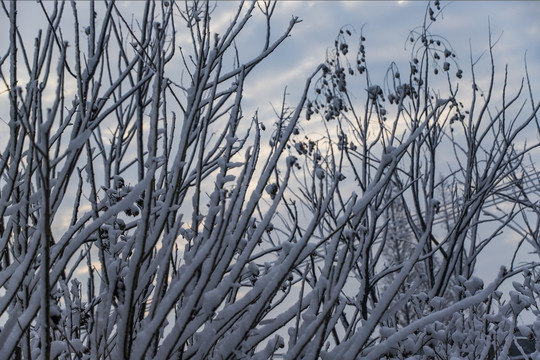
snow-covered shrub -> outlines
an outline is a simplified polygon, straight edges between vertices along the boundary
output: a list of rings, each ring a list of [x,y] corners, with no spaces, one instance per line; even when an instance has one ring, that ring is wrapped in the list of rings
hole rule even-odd
[[[218,35],[211,26],[220,8],[207,1],[148,1],[133,21],[113,2],[45,2],[41,8],[47,25],[31,43],[18,32],[17,1],[6,6],[11,45],[0,64],[8,89],[10,120],[4,128],[10,135],[0,161],[0,358],[119,359],[216,359],[271,358],[342,359],[421,356],[451,358],[508,352],[519,313],[535,307],[538,296],[534,266],[512,264],[487,285],[473,276],[477,258],[518,215],[537,214],[533,194],[522,191],[531,147],[518,148],[518,139],[533,121],[539,105],[525,115],[518,111],[514,118],[493,110],[490,87],[482,105],[475,101],[479,88],[473,75],[459,70],[450,43],[429,33],[430,23],[438,19],[439,3],[435,2],[424,25],[410,34],[413,54],[405,72],[392,62],[384,81],[371,80],[366,50],[369,43],[362,33],[357,52],[351,44],[353,28],[343,27],[325,61],[308,78],[298,103],[291,107],[284,101],[272,127],[245,109],[244,90],[255,68],[288,38],[299,19],[294,17],[278,37],[268,26],[261,36],[261,51],[246,60],[235,45],[254,16],[270,25],[276,2],[240,3],[228,28]],[[503,280],[531,267],[527,277],[505,301],[496,291]],[[465,81],[469,74],[474,86],[473,101],[460,100],[455,81]],[[535,227],[513,227],[523,240],[538,248]],[[447,83],[432,87],[431,67],[447,75]],[[439,154],[451,151],[454,157],[441,167]],[[498,214],[488,212],[492,203],[509,206]],[[321,129],[315,135],[304,130],[309,120]],[[486,237],[479,227],[485,223],[496,229]],[[351,97],[359,78],[361,102]],[[502,103],[503,111],[513,112],[513,102]],[[534,323],[529,334],[538,335],[540,324]]]

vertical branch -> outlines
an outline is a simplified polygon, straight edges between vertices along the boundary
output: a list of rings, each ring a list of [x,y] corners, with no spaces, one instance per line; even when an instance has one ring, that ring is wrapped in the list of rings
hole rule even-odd
[[[136,93],[136,97],[137,101],[136,106],[136,125],[138,170],[138,180],[141,181],[144,177],[144,143],[143,120],[145,105],[145,87],[139,87]],[[147,1],[145,5],[144,13],[141,22],[142,26],[139,44],[140,48],[139,53],[140,57],[138,62],[137,79],[139,83],[147,70],[145,64],[146,50],[150,40],[148,36],[149,31],[151,35],[151,29],[147,30],[150,23],[150,7],[153,6],[153,2]]]
[[[11,158],[11,164],[16,166],[15,157],[19,127],[18,122],[17,88],[18,79],[17,76],[17,41],[16,37],[17,29],[17,8],[15,0],[10,0],[10,34],[9,32],[10,40],[10,89],[9,93],[10,99],[10,142],[11,146],[10,150]]]
[[[51,229],[50,202],[50,182],[49,180],[50,170],[48,154],[48,130],[47,133],[43,134],[42,141],[37,147],[42,156],[41,163],[40,176],[42,183],[42,195],[43,207],[42,212],[44,213],[40,216],[41,248],[40,274],[41,304],[41,320],[40,327],[41,349],[41,359],[49,359],[51,351],[51,332],[50,334],[51,325],[50,316],[51,318],[50,307],[51,287],[49,274],[51,261],[50,256],[50,252],[52,236]]]

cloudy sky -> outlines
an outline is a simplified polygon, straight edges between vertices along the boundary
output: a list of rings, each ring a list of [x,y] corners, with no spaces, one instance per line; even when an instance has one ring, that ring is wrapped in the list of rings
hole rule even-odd
[[[380,71],[374,75],[374,81],[382,81],[386,69],[391,61],[406,65],[410,58],[410,45],[405,49],[408,32],[422,24],[427,2],[419,1],[355,1],[337,2],[316,1],[312,2],[285,2],[278,12],[284,16],[291,12],[305,20],[298,27],[288,43],[283,46],[271,66],[276,66],[278,62],[290,65],[293,70],[287,70],[290,77],[288,84],[295,84],[301,81],[325,53],[326,49],[332,45],[337,32],[342,25],[349,24],[358,30],[364,25],[363,33],[367,39],[366,43],[368,62]],[[512,87],[516,89],[524,75],[524,57],[526,51],[529,72],[532,79],[540,79],[540,1],[458,1],[456,2],[440,2],[444,7],[442,18],[435,23],[431,31],[444,37],[449,40],[458,56],[458,61],[466,73],[470,68],[470,49],[475,59],[488,49],[489,31],[490,25],[493,40],[499,39],[494,51],[497,69],[504,70],[504,64],[508,64]],[[496,245],[486,250],[485,256],[479,259],[479,275],[486,280],[493,279],[501,263],[509,264],[509,258],[516,239],[505,239],[498,240]],[[532,81],[537,95],[540,90],[540,83]],[[265,83],[272,82],[269,75]],[[487,76],[487,72],[481,75]]]
[[[275,10],[272,27],[274,37],[279,36],[294,14],[303,21],[296,25],[290,37],[256,70],[252,77],[255,81],[249,82],[246,98],[252,106],[258,108],[264,114],[269,103],[279,104],[286,85],[292,104],[299,97],[307,76],[323,61],[327,50],[331,48],[340,28],[344,26],[352,30],[351,46],[356,45],[361,27],[366,38],[367,58],[373,82],[381,81],[390,62],[394,61],[403,68],[410,59],[410,46],[407,41],[409,31],[422,24],[428,2],[424,1],[279,1]],[[510,73],[517,85],[523,74],[524,57],[526,50],[531,78],[540,78],[540,1],[464,1],[450,2],[442,1],[443,12],[441,17],[431,28],[432,33],[444,36],[453,45],[458,61],[466,74],[469,67],[469,44],[475,58],[488,48],[489,20],[494,40],[500,38],[495,49],[495,53],[498,69],[503,69],[505,64],[509,64]],[[40,7],[34,2],[18,2],[19,16],[19,30],[31,45],[39,27],[43,27],[43,17]],[[239,44],[240,54],[246,58],[260,50],[260,40],[264,29],[263,17],[257,13],[248,23]],[[219,1],[213,17],[214,31],[218,32],[227,26],[237,6],[238,1]],[[143,7],[143,1],[120,1],[116,3],[126,16]],[[9,47],[8,37],[3,35],[0,39],[0,50],[4,55]],[[0,84],[0,105],[8,101],[4,85]],[[0,30],[6,34],[9,30],[9,21],[1,21]],[[6,107],[1,107],[0,116],[4,120],[8,115]],[[71,25],[67,22],[63,33],[68,35]],[[83,9],[87,2],[78,2],[78,10]],[[65,17],[70,18],[72,10],[68,7]],[[86,22],[85,16],[81,13],[81,21]],[[183,32],[179,27],[180,38]]]
[[[286,25],[293,14],[303,20],[293,31],[292,36],[257,70],[246,96],[261,113],[272,116],[266,104],[270,102],[279,106],[285,85],[292,105],[299,98],[306,78],[325,57],[326,51],[332,47],[340,28],[349,26],[358,32],[351,37],[351,49],[358,37],[361,27],[366,38],[367,59],[372,81],[382,83],[387,68],[393,60],[408,73],[411,45],[407,40],[409,32],[422,24],[428,2],[422,1],[282,1],[276,7],[274,31],[278,34]],[[457,55],[457,61],[464,72],[462,91],[470,91],[470,69],[471,55],[474,60],[484,54],[478,68],[477,81],[487,83],[490,69],[485,51],[489,49],[489,36],[491,28],[492,41],[497,42],[494,51],[496,69],[501,75],[496,82],[497,86],[502,86],[504,66],[508,64],[510,93],[518,89],[524,74],[524,59],[526,55],[530,77],[536,94],[540,93],[540,84],[533,80],[540,77],[540,1],[468,1],[446,2],[442,1],[443,14],[430,29],[433,34],[441,35],[449,41]],[[479,275],[487,281],[494,278],[501,264],[509,264],[517,239],[503,236],[490,247],[479,261]],[[256,46],[248,37],[244,47]]]
[[[279,36],[294,14],[303,20],[294,29],[291,36],[253,73],[245,93],[247,103],[259,110],[260,119],[273,117],[270,103],[279,106],[286,85],[289,104],[295,104],[302,92],[306,79],[325,58],[325,54],[333,45],[340,28],[354,29],[350,42],[351,48],[356,48],[361,28],[366,39],[367,59],[370,69],[370,75],[375,83],[382,82],[387,68],[392,61],[408,72],[411,47],[407,40],[409,32],[423,23],[428,2],[422,1],[280,1],[276,7],[273,23],[274,37]],[[505,65],[509,64],[510,88],[516,90],[524,74],[524,58],[526,53],[531,79],[540,79],[540,2],[530,1],[468,1],[446,2],[442,1],[443,14],[431,28],[431,32],[442,36],[449,41],[457,55],[457,60],[464,72],[464,81],[470,73],[470,55],[475,60],[488,49],[490,28],[493,41],[498,41],[494,50],[496,69],[503,70]],[[508,264],[516,242],[515,238],[501,238],[479,259],[478,274],[487,281],[494,278],[501,263]],[[241,56],[257,52],[261,45],[256,41],[263,30],[262,18],[254,17],[248,25],[243,40],[238,43]],[[237,2],[219,2],[213,19],[218,21],[217,31],[228,24]],[[486,81],[489,74],[488,63],[482,62],[477,75]],[[535,89],[537,94],[540,89],[539,83]],[[507,283],[504,290],[512,287]]]
[[[409,32],[423,23],[427,2],[423,1],[279,1],[275,11],[272,27],[275,38],[281,34],[293,15],[303,20],[294,29],[291,36],[254,72],[246,90],[246,100],[253,110],[258,108],[263,116],[271,116],[271,104],[279,106],[285,85],[290,95],[289,102],[294,104],[299,97],[306,79],[325,58],[326,51],[332,47],[340,28],[346,26],[353,31],[351,45],[356,44],[361,27],[366,38],[367,57],[373,82],[382,81],[386,68],[393,61],[402,66],[407,66],[410,56],[410,46],[407,42]],[[496,67],[502,70],[508,64],[511,77],[511,87],[516,87],[524,74],[524,58],[526,51],[531,79],[540,79],[540,1],[466,1],[448,2],[442,1],[443,14],[431,28],[431,32],[445,37],[452,45],[457,55],[457,59],[466,74],[469,68],[469,50],[475,59],[488,48],[489,23],[493,39],[499,39],[495,49]],[[30,37],[26,40],[31,44],[38,28],[43,26],[41,10],[35,2],[19,2],[20,28],[22,35]],[[247,57],[261,48],[260,38],[263,27],[262,17],[255,16],[247,25],[243,36],[238,44],[240,55]],[[238,3],[234,1],[220,1],[213,19],[217,33],[227,26]],[[4,85],[0,84],[0,148],[5,148],[7,123],[9,116],[7,97]],[[118,5],[127,15],[143,5],[142,1],[118,1]],[[8,37],[3,35],[0,39],[0,51],[2,57],[9,49]],[[504,256],[504,252],[495,250],[482,261],[493,263],[491,256]],[[4,15],[0,24],[0,32],[7,33],[9,26]],[[538,95],[540,84],[532,82]],[[6,77],[8,73],[5,63],[2,68]],[[486,272],[492,271],[488,266]]]
[[[422,24],[427,2],[421,1],[281,1],[276,8],[274,32],[279,33],[293,14],[303,20],[293,31],[292,37],[285,42],[259,70],[261,74],[257,79],[258,85],[254,94],[268,93],[272,98],[279,97],[283,90],[283,86],[287,85],[292,98],[298,95],[306,77],[325,56],[326,52],[332,45],[340,28],[345,25],[351,26],[359,32],[363,25],[363,33],[366,38],[367,55],[375,82],[378,75],[382,79],[384,72],[391,61],[407,65],[410,55],[410,45],[406,42],[409,31]],[[501,69],[507,63],[510,70],[519,80],[523,74],[523,59],[526,51],[532,78],[540,78],[540,6],[540,2],[532,1],[470,1],[444,2],[440,3],[444,7],[442,17],[432,27],[431,32],[444,36],[451,43],[457,54],[459,62],[466,72],[469,67],[469,48],[475,58],[488,48],[489,22],[493,38],[500,39],[495,49],[497,64]],[[372,70],[380,70],[375,75]]]

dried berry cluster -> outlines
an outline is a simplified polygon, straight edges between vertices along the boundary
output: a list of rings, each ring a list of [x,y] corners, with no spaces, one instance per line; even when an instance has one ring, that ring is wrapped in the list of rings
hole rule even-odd
[[[420,32],[412,31],[409,37],[410,42],[416,45],[421,43],[421,45],[416,51],[412,50],[417,56],[413,58],[413,62],[411,64],[411,71],[414,76],[419,71],[418,66],[419,62],[418,58],[427,54],[433,61],[433,72],[436,76],[441,70],[445,72],[450,71],[452,60],[457,65],[455,60],[456,56],[449,43],[445,38],[431,34],[424,29]],[[429,8],[430,21],[435,21],[436,17],[433,10]],[[463,74],[462,70],[458,68],[456,72],[456,77],[461,79]],[[421,82],[416,76],[413,80]],[[440,10],[440,6],[437,4],[437,9]]]
[[[325,119],[329,121],[338,117],[342,111],[348,111],[345,100],[347,88],[346,74],[353,75],[355,72],[345,56],[349,53],[349,47],[346,36],[352,36],[351,30],[346,29],[342,29],[335,41],[332,55],[328,58],[323,66],[323,73],[316,86],[315,91],[317,95],[314,101],[307,101],[306,119],[309,120],[314,113],[322,113]]]

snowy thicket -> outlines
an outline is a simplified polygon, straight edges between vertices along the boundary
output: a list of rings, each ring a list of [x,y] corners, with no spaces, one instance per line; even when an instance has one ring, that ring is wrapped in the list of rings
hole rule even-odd
[[[243,89],[253,70],[287,38],[300,19],[292,18],[288,27],[275,34],[271,21],[276,2],[239,3],[228,29],[218,34],[213,31],[214,2],[146,2],[141,13],[124,14],[113,1],[98,3],[57,2],[38,5],[47,24],[32,40],[19,33],[17,3],[11,0],[3,9],[11,44],[0,61],[0,75],[8,90],[9,122],[1,128],[10,135],[0,159],[0,358],[35,359],[240,359],[244,358],[333,359],[417,357],[436,358],[488,358],[509,353],[515,328],[540,340],[540,320],[529,329],[516,321],[523,310],[540,311],[537,263],[512,262],[487,285],[475,275],[475,265],[485,249],[511,232],[518,250],[525,243],[540,255],[538,236],[540,213],[529,184],[538,182],[532,161],[537,145],[522,140],[533,129],[540,104],[534,104],[529,81],[515,94],[507,93],[507,72],[491,67],[485,89],[477,78],[476,59],[467,71],[458,69],[450,43],[428,31],[440,12],[439,4],[428,5],[425,24],[410,33],[411,65],[402,73],[393,62],[380,84],[369,77],[368,41],[361,34],[358,51],[348,44],[356,41],[351,30],[343,27],[324,61],[307,80],[298,104],[278,107],[273,127],[259,120],[257,112],[244,111]],[[265,18],[267,33],[260,33],[258,53],[247,59],[235,43],[255,16]],[[497,287],[513,275],[515,290],[504,296]],[[490,40],[487,62],[493,65],[493,46]],[[318,128],[318,135],[304,133],[306,127]]]

